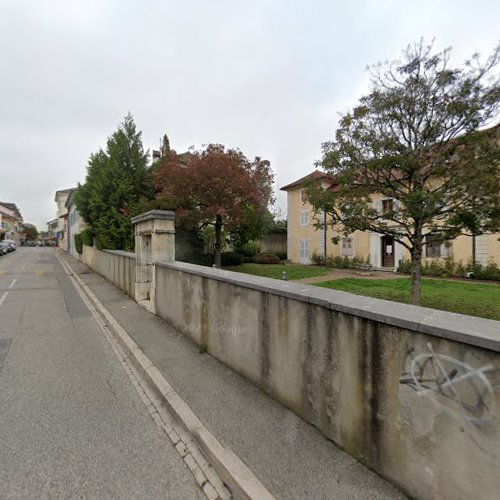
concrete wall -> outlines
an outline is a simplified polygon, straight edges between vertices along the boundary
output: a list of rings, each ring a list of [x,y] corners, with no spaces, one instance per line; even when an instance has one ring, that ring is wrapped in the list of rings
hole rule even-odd
[[[128,295],[134,298],[135,282],[135,254],[129,252],[105,250],[101,251],[94,248],[84,245],[82,254],[79,259]]]
[[[423,499],[454,499],[458,498],[497,499],[500,488],[500,422],[497,399],[500,388],[500,322],[471,317],[347,294],[342,292],[208,268],[177,262],[156,264],[156,312],[197,343],[206,345],[211,354],[291,409],[351,454],[403,489],[411,497]]]

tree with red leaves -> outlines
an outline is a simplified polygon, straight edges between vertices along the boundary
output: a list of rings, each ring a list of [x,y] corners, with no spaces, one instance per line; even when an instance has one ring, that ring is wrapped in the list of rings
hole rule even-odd
[[[161,165],[156,168],[153,175],[157,202],[164,206],[175,208],[177,217],[188,225],[200,227],[210,225],[215,226],[215,267],[221,267],[222,232],[223,228],[229,232],[236,230],[243,221],[248,220],[248,213],[256,214],[266,210],[272,199],[272,185],[274,177],[269,162],[258,157],[251,161],[239,149],[227,149],[221,144],[210,144],[203,149],[190,152],[187,162],[184,154],[183,161],[179,161],[179,156],[173,151],[167,152]]]

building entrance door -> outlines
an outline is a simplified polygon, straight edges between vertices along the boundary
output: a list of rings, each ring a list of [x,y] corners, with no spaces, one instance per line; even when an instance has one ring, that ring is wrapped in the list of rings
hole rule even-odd
[[[394,267],[395,258],[394,257],[394,252],[395,248],[394,243],[394,239],[390,236],[384,236],[381,238],[382,250],[382,267]]]

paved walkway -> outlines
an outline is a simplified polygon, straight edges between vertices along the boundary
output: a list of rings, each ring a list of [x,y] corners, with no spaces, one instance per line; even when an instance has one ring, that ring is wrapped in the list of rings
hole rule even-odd
[[[409,279],[411,276],[407,274],[402,274],[391,271],[378,271],[374,270],[370,271],[366,271],[351,269],[332,269],[328,274],[295,280],[294,281],[308,284],[312,284],[327,281],[348,278],[361,278],[379,280],[404,279],[404,278]],[[495,286],[500,286],[499,281],[485,280],[472,280],[464,278],[450,277],[446,278],[444,277],[424,276],[424,279],[432,279],[444,281],[478,284],[485,284]]]
[[[161,320],[141,307],[100,276],[90,271],[85,265],[69,256],[64,256],[71,266],[162,373],[177,392],[223,445],[229,447],[244,461],[276,498],[319,499],[401,499],[405,497],[391,485],[338,448],[315,429],[241,377],[207,354],[199,354],[195,344]]]
[[[355,278],[378,279],[389,279],[408,278],[408,275],[401,274],[388,271],[366,271],[351,269],[332,269],[328,274],[312,277],[299,279],[293,281],[304,283],[312,284],[325,281],[336,280],[346,278]]]

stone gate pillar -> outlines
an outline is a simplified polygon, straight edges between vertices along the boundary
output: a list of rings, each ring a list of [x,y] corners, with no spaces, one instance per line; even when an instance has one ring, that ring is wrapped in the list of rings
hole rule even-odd
[[[175,215],[174,211],[153,210],[132,218],[132,222],[135,226],[136,279],[135,284],[135,300],[154,313],[156,308],[155,299],[155,262],[175,261]]]

